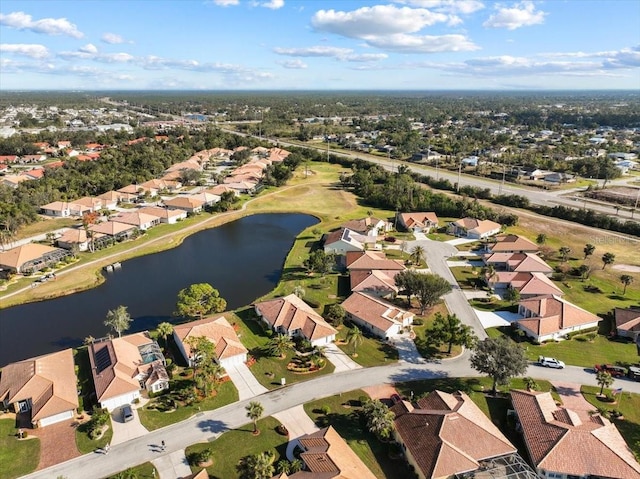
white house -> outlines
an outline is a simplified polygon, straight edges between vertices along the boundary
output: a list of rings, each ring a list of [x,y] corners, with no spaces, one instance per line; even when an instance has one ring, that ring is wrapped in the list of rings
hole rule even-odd
[[[342,228],[326,235],[324,242],[324,253],[331,254],[344,255],[348,252],[359,251],[364,251],[364,243],[356,238],[360,235],[346,228]]]
[[[177,209],[171,209],[160,207],[152,206],[147,207],[139,208],[139,212],[142,213],[154,216],[159,218],[161,223],[174,224],[179,221],[187,218],[187,212],[183,210]]]
[[[400,225],[409,231],[427,233],[433,228],[438,228],[438,219],[436,213],[432,212],[416,212],[414,213],[399,213],[398,218]]]
[[[342,303],[348,319],[378,337],[385,339],[391,338],[400,334],[402,329],[410,326],[413,322],[414,314],[401,309],[375,296],[361,292],[355,292]]]
[[[456,236],[465,237],[471,239],[483,239],[500,233],[501,229],[501,224],[488,220],[482,220],[466,217],[449,224],[449,231]]]

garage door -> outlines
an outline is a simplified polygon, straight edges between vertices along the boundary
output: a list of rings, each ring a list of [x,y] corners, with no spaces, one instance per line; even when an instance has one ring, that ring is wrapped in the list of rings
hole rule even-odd
[[[53,424],[70,419],[74,418],[74,411],[70,410],[65,412],[54,415],[40,420],[40,427],[44,427]]]

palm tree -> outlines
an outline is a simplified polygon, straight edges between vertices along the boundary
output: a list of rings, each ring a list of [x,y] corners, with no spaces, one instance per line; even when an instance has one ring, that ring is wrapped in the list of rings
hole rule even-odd
[[[353,349],[353,353],[355,356],[358,347],[363,341],[363,335],[361,330],[355,325],[349,329],[347,333],[346,338],[348,344],[352,345]]]
[[[566,262],[567,258],[571,251],[570,247],[564,246],[559,249],[560,257],[561,255],[561,260],[562,262]]]
[[[605,269],[607,265],[613,264],[615,260],[615,254],[608,252],[602,256],[603,266],[603,270]]]
[[[597,371],[596,379],[597,385],[601,386],[600,395],[603,395],[603,391],[605,387],[609,387],[613,382],[613,378],[609,372],[600,370],[602,371]]]
[[[421,246],[415,246],[411,251],[411,255],[410,257],[412,261],[413,262],[418,265],[419,265],[423,262],[425,254],[424,248]]]
[[[272,451],[265,451],[260,453],[243,457],[238,464],[237,467],[240,479],[268,479],[274,476],[275,469],[273,464],[275,460],[275,453]]]
[[[259,402],[255,401],[251,401],[245,408],[247,412],[246,416],[253,421],[254,427],[254,434],[258,434],[259,432],[257,425],[257,422],[264,413],[264,406]]]
[[[534,391],[538,390],[539,387],[537,383],[533,378],[529,377],[526,377],[523,379],[526,387],[527,391]]]
[[[628,285],[630,285],[633,281],[633,277],[625,274],[620,276],[620,281],[623,283],[624,287],[623,292],[623,297],[626,293],[626,290]]]
[[[158,323],[157,329],[158,335],[163,338],[163,341],[166,349],[167,346],[167,340],[168,336],[172,335],[174,329],[172,324],[167,322],[163,322],[159,324]]]
[[[294,343],[292,339],[288,335],[278,334],[270,340],[267,346],[269,353],[274,356],[282,358],[285,357],[286,353],[294,348]]]
[[[389,410],[388,406],[387,406],[378,400],[371,400],[364,403],[363,412],[366,418],[369,431],[381,439],[388,439],[393,431],[395,414]]]
[[[585,260],[588,256],[592,255],[596,248],[593,244],[587,243],[583,249]]]
[[[481,271],[488,285],[490,283],[492,279],[496,276],[495,266],[491,265],[484,266]]]

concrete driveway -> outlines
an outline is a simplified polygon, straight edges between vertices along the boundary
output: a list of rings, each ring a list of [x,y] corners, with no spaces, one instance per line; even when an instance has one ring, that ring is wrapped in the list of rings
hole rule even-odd
[[[459,245],[467,244],[475,242],[476,242],[480,241],[476,239],[461,238],[457,238],[455,239],[446,241],[446,243],[447,243],[454,246]]]
[[[488,311],[483,311],[474,309],[474,310],[482,325],[485,329],[487,328],[503,326],[508,326],[514,321],[522,317],[516,313],[511,312],[507,311],[498,311],[494,312]]]
[[[325,355],[328,361],[330,361],[335,367],[334,373],[337,373],[350,370],[358,369],[362,367],[354,361],[342,350],[334,343],[329,343],[331,344],[326,345]]]
[[[249,399],[264,393],[268,390],[259,383],[246,364],[242,364],[224,367],[225,369],[238,391],[239,400]]]
[[[159,479],[181,479],[189,476],[192,474],[186,458],[184,448],[171,453],[163,455],[151,461],[154,466],[158,471]]]
[[[484,264],[484,262],[480,260],[467,260],[465,261],[448,261],[447,263],[450,268],[453,267],[482,267]]]
[[[293,453],[295,448],[299,443],[298,438],[306,434],[312,433],[318,430],[320,430],[306,413],[302,405],[299,405],[272,415],[286,427],[289,433],[289,441],[287,445],[286,454],[287,459],[291,460],[295,459]]]
[[[421,356],[416,347],[414,341],[409,334],[405,333],[394,338],[392,342],[398,351],[400,361],[416,364],[425,362],[425,359]]]
[[[128,422],[124,422],[122,418],[121,408],[115,409],[111,414],[113,433],[111,444],[111,447],[145,435],[149,432],[140,422],[138,413],[135,407],[132,408],[134,419]]]

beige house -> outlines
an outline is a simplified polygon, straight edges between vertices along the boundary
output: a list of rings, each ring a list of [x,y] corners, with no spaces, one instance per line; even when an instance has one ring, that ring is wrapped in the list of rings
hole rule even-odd
[[[429,233],[430,230],[438,227],[438,219],[436,213],[432,212],[417,212],[413,213],[398,213],[398,218],[400,225],[408,231],[425,233]]]
[[[335,430],[332,425],[313,433],[304,435],[298,438],[298,443],[303,452],[299,455],[305,466],[304,470],[290,474],[282,473],[277,475],[272,479],[375,479],[376,477]]]
[[[537,253],[539,249],[538,245],[523,237],[511,234],[497,236],[492,244],[487,245],[487,250],[493,253]]]
[[[160,217],[137,210],[126,213],[122,213],[112,219],[117,222],[132,225],[144,231],[160,224]]]
[[[72,202],[55,201],[41,207],[42,213],[47,216],[58,217],[82,216],[84,213],[88,213],[94,211],[93,206]]]
[[[109,191],[97,197],[103,201],[103,207],[110,210],[114,210],[123,197],[126,197],[124,202],[130,202],[129,196],[119,192],[113,191]]]
[[[364,218],[347,221],[340,226],[348,229],[362,235],[377,237],[384,234],[392,229],[392,225],[389,222],[372,217],[368,217]]]
[[[400,271],[388,270],[355,270],[350,272],[350,284],[352,292],[361,292],[378,296],[384,298],[394,297],[399,293],[399,289],[396,285],[395,280],[395,275]]]
[[[107,222],[98,223],[90,226],[89,229],[94,233],[98,233],[112,237],[116,239],[123,239],[128,238],[133,235],[136,229],[136,226],[130,224],[122,223],[118,221],[105,221]]]
[[[640,465],[616,428],[611,422],[598,414],[590,414],[586,411],[575,411],[561,406],[557,406],[550,392],[532,392],[512,390],[511,399],[530,458],[540,477],[545,479],[566,478],[604,478],[637,479],[640,475]]]
[[[518,290],[522,299],[543,295],[552,295],[561,296],[565,293],[551,281],[545,274],[538,272],[517,272],[501,271],[496,273],[491,277],[487,281],[488,286],[493,289],[503,289],[512,288]]]
[[[399,308],[394,305],[383,300],[376,296],[361,292],[353,292],[342,304],[347,318],[358,325],[365,330],[382,339],[388,339],[399,335],[403,328],[409,327],[413,322],[414,314]]]
[[[70,253],[62,249],[34,243],[29,243],[24,245],[13,248],[7,251],[0,252],[0,271],[12,273],[32,273],[54,265]]]
[[[186,361],[192,366],[194,358],[189,344],[188,343],[189,338],[201,337],[205,337],[215,345],[216,358],[219,364],[223,367],[239,364],[246,362],[248,350],[241,343],[232,325],[223,316],[216,318],[206,318],[196,321],[174,326],[174,330],[173,334],[178,347]]]
[[[535,341],[540,342],[547,340],[554,340],[563,338],[566,334],[586,329],[597,327],[601,318],[554,295],[544,295],[526,299],[519,302],[518,313],[523,318],[516,320],[513,324],[523,331]]]
[[[103,200],[98,197],[94,197],[86,196],[79,199],[73,201],[74,205],[75,204],[81,205],[87,208],[89,208],[89,212],[97,212],[103,208]]]
[[[475,218],[467,217],[450,223],[448,229],[450,234],[461,237],[465,237],[471,239],[483,239],[500,233],[501,229],[501,224],[488,220],[480,220]]]
[[[314,345],[322,345],[334,342],[337,331],[322,318],[317,312],[301,299],[293,294],[257,303],[253,305],[257,314],[265,323],[277,333],[306,338]]]
[[[494,253],[485,255],[484,260],[485,264],[494,266],[496,269],[514,272],[540,272],[550,277],[553,272],[553,268],[537,255],[532,253],[515,253],[509,252],[507,253]]]
[[[172,210],[167,208],[152,206],[148,207],[144,207],[139,209],[140,213],[151,215],[159,218],[161,223],[174,224],[179,221],[187,218],[187,212],[183,210],[177,210],[179,209]]]
[[[385,253],[381,252],[368,250],[367,251],[349,252],[346,255],[346,263],[347,269],[351,272],[362,270],[375,270],[398,271],[402,271],[406,269],[402,260],[387,259]]]
[[[450,478],[460,474],[482,470],[492,459],[515,454],[517,450],[491,421],[465,393],[461,392],[451,394],[435,390],[413,404],[407,401],[400,401],[390,409],[395,415],[394,437],[401,444],[409,464],[413,465],[417,474],[420,479],[438,479]]]
[[[177,197],[164,201],[164,205],[169,209],[178,210],[182,210],[188,213],[196,214],[203,210],[204,202],[198,199],[191,197]]]
[[[635,307],[631,307],[626,309],[620,308],[615,308],[614,312],[614,316],[616,327],[616,331],[619,336],[631,338],[637,340],[640,336],[640,308]]]
[[[156,341],[152,340],[147,331],[121,337],[97,341],[89,345],[89,356],[97,399],[101,407],[111,411],[125,404],[130,404],[135,400],[140,398],[140,391],[144,389],[150,392],[156,393],[169,388],[169,378],[165,368],[165,359]]]
[[[33,358],[10,364],[2,368],[0,379],[0,398],[5,409],[10,407],[18,414],[27,415],[30,423],[35,427],[43,427],[73,418],[79,405],[77,390],[77,382],[74,366],[73,352],[70,348],[62,351]]]
[[[66,250],[70,250],[77,246],[78,251],[87,251],[89,246],[89,239],[86,232],[83,228],[70,228],[63,233],[56,241],[57,246]],[[95,241],[104,236],[102,233],[94,233],[92,239]]]

